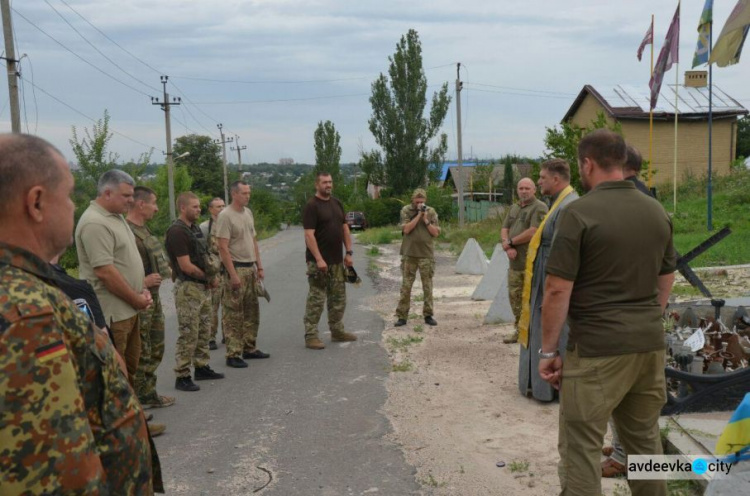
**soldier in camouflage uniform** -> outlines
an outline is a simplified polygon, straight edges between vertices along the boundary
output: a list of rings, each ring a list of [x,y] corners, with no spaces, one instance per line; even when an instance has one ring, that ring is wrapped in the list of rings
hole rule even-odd
[[[222,303],[223,310],[222,327],[226,341],[226,351],[225,356],[227,366],[235,368],[248,368],[246,359],[266,359],[271,356],[257,348],[257,338],[260,324],[258,297],[256,283],[265,277],[258,246],[252,211],[247,207],[251,194],[251,187],[245,181],[236,181],[231,184],[230,189],[232,199],[231,204],[218,215],[215,230],[215,236],[225,273]]]
[[[225,203],[223,199],[215,196],[208,204],[208,210],[210,215],[210,219],[203,222],[199,226],[204,236],[208,243],[209,250],[219,257],[218,245],[215,235],[215,226],[218,216],[225,207]],[[209,341],[209,350],[218,350],[217,339],[219,323],[219,309],[223,293],[224,284],[220,284],[215,288],[211,289],[211,306],[212,310],[211,333],[211,338]],[[224,338],[221,343],[225,343]]]
[[[504,337],[503,342],[507,344],[516,343],[518,339],[517,325],[521,314],[522,296],[524,283],[526,259],[529,243],[548,211],[547,205],[535,197],[536,186],[530,178],[522,178],[517,185],[517,193],[520,201],[511,207],[501,230],[501,243],[509,259],[508,282],[510,304],[515,317],[516,328],[513,334]]]
[[[200,203],[198,197],[189,191],[179,194],[177,201],[179,216],[166,232],[166,249],[177,280],[174,289],[179,335],[176,345],[176,362],[174,370],[177,377],[175,385],[176,389],[184,391],[196,391],[201,388],[193,382],[190,375],[191,364],[195,367],[195,380],[211,380],[224,378],[223,374],[213,371],[209,365],[210,358],[208,346],[211,314],[210,301],[210,289],[217,284],[216,274],[210,272],[206,259],[207,247],[201,231],[195,222],[200,216]]]
[[[420,274],[424,294],[423,315],[425,323],[432,326],[438,325],[434,318],[432,280],[435,268],[433,241],[440,233],[437,214],[434,209],[425,205],[426,199],[426,191],[420,188],[415,190],[412,196],[412,203],[402,208],[400,215],[400,226],[402,230],[403,238],[400,253],[402,257],[401,265],[402,273],[402,283],[399,302],[396,311],[397,321],[394,326],[402,326],[406,324],[409,312],[412,287],[418,270]]]
[[[339,200],[332,196],[333,183],[331,175],[325,172],[318,172],[316,179],[316,195],[309,200],[303,211],[303,224],[306,247],[307,272],[309,287],[304,322],[306,348],[318,350],[326,347],[319,338],[317,327],[327,298],[328,323],[333,342],[356,341],[356,336],[345,331],[343,321],[346,305],[345,268],[353,265],[352,241],[348,225],[346,224],[343,206]],[[346,249],[346,255],[342,258],[342,248]]]
[[[149,309],[139,311],[141,343],[141,354],[135,380],[135,389],[142,406],[146,409],[154,407],[167,407],[175,404],[175,398],[158,394],[156,390],[156,371],[162,360],[164,352],[164,323],[165,319],[159,293],[162,280],[171,277],[171,272],[167,258],[161,243],[145,224],[158,212],[156,193],[148,187],[138,186],[134,188],[134,203],[127,215],[126,219],[135,236],[136,245],[144,265],[145,277],[144,285],[151,293],[153,304]]]
[[[154,490],[164,491],[160,479],[152,479],[155,468],[143,411],[128,381],[124,366],[106,335],[54,285],[56,276],[47,262],[66,248],[72,240],[74,203],[70,199],[74,182],[66,161],[50,144],[36,137],[15,134],[0,136],[0,215],[3,227],[0,231],[0,405],[0,491],[3,496],[34,494],[104,495],[109,494],[153,494]]]

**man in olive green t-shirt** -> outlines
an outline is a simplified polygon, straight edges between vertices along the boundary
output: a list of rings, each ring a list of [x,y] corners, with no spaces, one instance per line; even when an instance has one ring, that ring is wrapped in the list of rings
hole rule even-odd
[[[560,391],[559,451],[561,460],[559,470],[563,494],[601,494],[601,451],[609,417],[613,417],[620,440],[629,455],[660,455],[662,451],[658,422],[661,409],[666,401],[664,336],[661,319],[674,279],[676,262],[670,218],[659,203],[636,190],[632,183],[622,178],[627,146],[621,136],[608,130],[597,130],[584,137],[577,148],[581,181],[587,194],[569,205],[561,214],[547,264],[542,316],[542,347],[538,350],[540,376]],[[632,495],[666,496],[665,480],[628,480]],[[570,329],[564,362],[558,352],[560,330],[567,319]]]
[[[530,178],[522,178],[517,185],[517,190],[519,202],[511,207],[501,230],[501,243],[509,259],[508,285],[510,304],[515,317],[516,327],[520,317],[526,258],[529,243],[548,211],[548,207],[541,201],[535,198],[536,186]],[[518,336],[517,326],[514,333],[502,339],[507,344],[517,342]]]
[[[423,314],[425,323],[432,326],[438,325],[433,316],[432,278],[434,274],[435,266],[433,247],[433,239],[440,234],[437,214],[434,209],[425,205],[426,199],[426,191],[420,188],[414,191],[411,204],[406,206],[401,210],[400,221],[403,237],[400,253],[402,257],[402,283],[399,302],[396,310],[397,320],[394,326],[402,326],[406,324],[410,306],[411,290],[418,270],[420,274],[424,293]]]

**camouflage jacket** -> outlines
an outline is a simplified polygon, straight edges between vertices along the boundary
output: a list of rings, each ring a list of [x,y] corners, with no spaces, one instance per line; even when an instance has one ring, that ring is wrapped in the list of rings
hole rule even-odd
[[[0,406],[0,486],[3,496],[22,494],[152,494],[152,462],[145,419],[141,407],[120,368],[111,341],[54,285],[55,276],[48,264],[25,250],[0,243]]]

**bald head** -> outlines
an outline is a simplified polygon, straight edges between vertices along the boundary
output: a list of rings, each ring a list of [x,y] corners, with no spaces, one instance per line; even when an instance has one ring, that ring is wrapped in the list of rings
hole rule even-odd
[[[62,172],[55,162],[63,156],[54,146],[42,139],[34,136],[23,134],[1,134],[0,139],[0,201],[0,218],[18,214],[13,212],[13,207],[19,205],[19,199],[27,194],[33,186],[38,185],[49,187],[59,182],[62,177]]]
[[[0,218],[3,227],[0,231],[0,241],[26,250],[47,261],[64,250],[72,241],[73,223],[75,206],[71,198],[74,182],[67,163],[60,152],[49,143],[37,137],[19,134],[9,135],[0,135],[0,211]]]
[[[536,190],[536,186],[533,181],[529,178],[522,178],[517,185],[517,193],[520,200],[522,204],[526,204],[530,202],[534,197]]]

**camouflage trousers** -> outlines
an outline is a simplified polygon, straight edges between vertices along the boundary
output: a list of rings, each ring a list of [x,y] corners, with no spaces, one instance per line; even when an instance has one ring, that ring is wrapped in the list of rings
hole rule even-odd
[[[212,312],[211,329],[211,335],[210,340],[217,341],[219,322],[219,309],[223,295],[224,287],[221,283],[218,287],[209,290],[211,294],[211,308]]]
[[[174,286],[175,302],[178,324],[178,336],[176,344],[176,362],[174,370],[177,377],[189,377],[191,365],[197,367],[208,365],[210,358],[208,346],[208,342],[210,335],[211,301],[209,291],[204,284],[178,279]]]
[[[433,288],[432,279],[434,275],[435,267],[435,260],[431,258],[422,258],[403,256],[401,261],[402,283],[400,294],[400,299],[396,311],[397,318],[407,320],[411,301],[411,291],[416,278],[417,271],[419,271],[422,284],[424,297],[423,308],[423,316],[426,317],[434,315],[433,302]]]
[[[304,319],[305,336],[306,340],[318,337],[318,324],[327,300],[328,324],[332,335],[341,335],[344,331],[343,321],[346,305],[346,288],[344,266],[340,264],[329,265],[327,273],[319,271],[315,262],[307,262],[307,272],[309,288]]]
[[[223,280],[224,287],[222,299],[223,312],[222,319],[222,327],[226,343],[226,358],[239,357],[245,352],[252,352],[256,350],[256,344],[259,327],[259,304],[255,286],[257,275],[254,267],[236,267],[235,269],[241,281],[241,288],[236,291],[232,290],[230,278],[227,274]]]
[[[508,282],[509,300],[512,311],[515,317],[515,323],[517,327],[520,318],[522,305],[522,296],[524,283],[525,273],[524,271],[517,271],[512,269],[508,269]]]
[[[149,309],[139,312],[141,347],[141,353],[135,380],[135,390],[140,401],[145,404],[148,400],[159,399],[156,390],[156,371],[163,358],[165,338],[165,318],[158,291],[152,292],[153,304]]]

